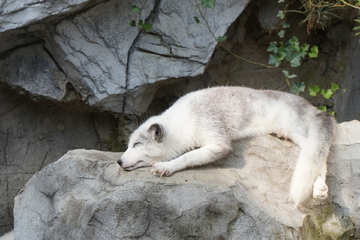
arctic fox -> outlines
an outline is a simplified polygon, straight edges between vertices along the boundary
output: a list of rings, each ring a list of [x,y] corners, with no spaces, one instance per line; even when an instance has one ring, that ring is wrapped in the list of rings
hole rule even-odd
[[[329,114],[322,112],[302,98],[292,94],[278,91],[266,90],[258,90],[242,87],[214,87],[189,93],[181,98],[162,114],[150,118],[134,131],[130,138],[128,148],[118,162],[123,169],[128,171],[141,167],[152,166],[151,172],[160,176],[168,176],[177,171],[190,167],[206,164],[228,156],[232,151],[231,141],[258,135],[275,133],[280,136],[288,137],[302,149],[299,156],[292,179],[290,195],[296,206],[308,198],[312,193],[314,198],[327,198],[328,187],[325,182],[327,169],[326,162],[332,142],[336,124],[335,119]]]

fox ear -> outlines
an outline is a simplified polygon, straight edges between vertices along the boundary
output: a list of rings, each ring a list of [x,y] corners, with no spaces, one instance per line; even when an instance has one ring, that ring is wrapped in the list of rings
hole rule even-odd
[[[150,131],[153,140],[155,140],[159,142],[163,141],[162,140],[163,134],[164,134],[163,129],[161,125],[157,123],[152,124],[149,128],[148,131],[149,133]]]

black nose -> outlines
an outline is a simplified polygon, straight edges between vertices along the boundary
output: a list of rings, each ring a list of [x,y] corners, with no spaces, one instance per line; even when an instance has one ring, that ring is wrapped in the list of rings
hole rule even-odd
[[[116,162],[122,167],[122,160],[120,159]]]

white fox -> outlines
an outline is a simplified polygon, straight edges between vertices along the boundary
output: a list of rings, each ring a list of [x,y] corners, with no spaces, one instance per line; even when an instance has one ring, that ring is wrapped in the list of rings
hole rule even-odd
[[[130,137],[128,148],[118,162],[126,171],[146,166],[152,166],[151,172],[160,176],[168,176],[177,171],[190,167],[206,164],[228,156],[232,151],[231,141],[258,135],[275,133],[280,136],[288,137],[302,149],[292,179],[290,195],[296,206],[308,198],[312,193],[314,198],[327,198],[328,187],[325,182],[327,169],[326,162],[332,142],[336,124],[335,119],[329,114],[322,112],[302,98],[292,94],[269,90],[256,90],[243,87],[215,87],[189,93],[181,98],[171,107],[161,115],[150,118],[137,129]]]

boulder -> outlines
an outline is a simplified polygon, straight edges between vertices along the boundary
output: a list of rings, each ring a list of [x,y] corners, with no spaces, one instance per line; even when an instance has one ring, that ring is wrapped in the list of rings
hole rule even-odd
[[[133,27],[128,23],[140,21],[138,14],[131,13],[131,5],[141,6],[144,1],[121,1],[113,0],[107,1],[95,0],[47,1],[22,0],[12,4],[3,3],[0,7],[0,40],[2,44],[0,48],[0,70],[5,69],[0,76],[0,80],[14,86],[24,89],[32,95],[63,101],[67,90],[64,86],[73,87],[83,100],[93,106],[116,113],[123,113],[140,115],[145,112],[159,86],[165,84],[160,82],[171,78],[192,77],[202,74],[216,46],[217,42],[204,24],[197,24],[194,17],[202,20],[194,0],[184,2],[175,0],[157,1],[153,0],[145,1],[141,13],[141,20],[149,21],[152,25],[150,30],[145,31],[138,27]],[[214,10],[207,10],[206,19],[216,37],[223,36],[229,27],[242,12],[250,0],[230,0],[217,2]],[[205,14],[205,8],[199,7]]]
[[[122,153],[103,152],[92,150],[76,150],[70,151],[56,162],[49,165],[32,177],[15,199],[14,217],[15,221],[15,238],[20,239],[156,239],[313,239],[318,237],[336,239],[359,239],[360,213],[360,192],[358,188],[360,181],[360,135],[354,133],[360,131],[360,121],[338,124],[338,129],[328,162],[328,172],[327,181],[330,191],[328,200],[309,200],[297,210],[289,199],[289,185],[299,151],[299,147],[288,141],[281,140],[272,136],[262,136],[234,142],[234,154],[226,159],[220,160],[210,165],[185,170],[168,177],[159,178],[149,174],[149,168],[143,168],[128,172],[121,169],[116,162]]]

